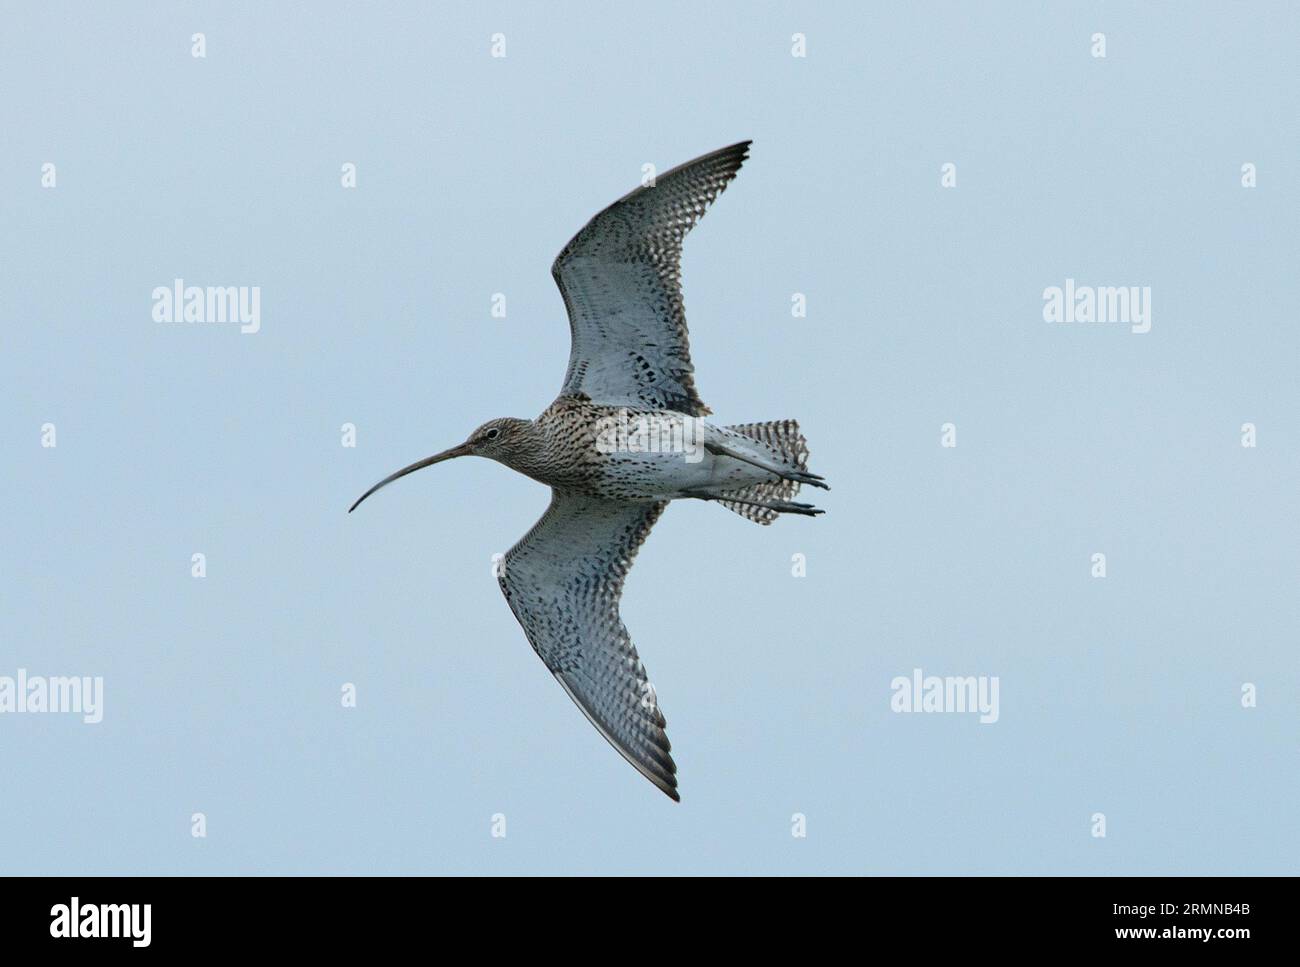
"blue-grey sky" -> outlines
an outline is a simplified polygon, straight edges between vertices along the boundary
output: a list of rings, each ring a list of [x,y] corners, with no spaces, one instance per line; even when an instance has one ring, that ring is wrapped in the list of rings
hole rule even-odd
[[[0,436],[6,508],[0,555],[0,674],[103,676],[103,722],[68,714],[0,714],[0,868],[17,873],[1295,873],[1297,864],[1300,408],[1297,249],[1300,16],[1292,4],[664,4],[616,11],[603,4],[6,4],[0,36]],[[457,442],[489,416],[535,416],[559,390],[568,352],[567,322],[548,265],[576,228],[642,177],[745,137],[755,141],[747,166],[686,242],[684,283],[699,389],[721,424],[798,417],[832,492],[816,495],[828,516],[758,527],[712,504],[674,504],[654,530],[630,577],[622,610],[667,716],[684,802],[672,805],[608,748],[530,651],[489,570],[545,509],[545,488],[485,460],[460,460],[403,480],[348,517],[350,501],[388,471]],[[153,321],[151,292],[180,278],[195,286],[260,286],[260,328]],[[998,677],[1000,717],[891,712],[892,679],[935,675]],[[1151,327],[1043,321],[1044,289],[1078,285],[1150,287]]]

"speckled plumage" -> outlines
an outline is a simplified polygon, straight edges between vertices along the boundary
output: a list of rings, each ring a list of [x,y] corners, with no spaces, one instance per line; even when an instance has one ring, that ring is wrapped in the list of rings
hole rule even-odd
[[[673,799],[678,799],[676,771],[657,698],[618,611],[623,584],[637,551],[671,499],[713,500],[751,521],[768,525],[781,514],[815,515],[822,511],[792,500],[802,483],[825,488],[823,479],[807,471],[808,448],[795,420],[716,427],[701,418],[710,412],[696,392],[680,285],[680,255],[684,237],[735,175],[748,154],[749,141],[704,156],[661,175],[653,186],[639,188],[593,217],[564,248],[551,268],[569,314],[573,344],[561,395],[535,420],[503,418],[484,423],[462,444],[392,474],[366,492],[353,508],[377,489],[413,471],[453,457],[474,454],[496,460],[552,488],[551,504],[536,525],[503,557],[498,574],[501,589],[534,650],[595,727],[642,774]],[[626,427],[647,428],[642,435],[615,432]]]

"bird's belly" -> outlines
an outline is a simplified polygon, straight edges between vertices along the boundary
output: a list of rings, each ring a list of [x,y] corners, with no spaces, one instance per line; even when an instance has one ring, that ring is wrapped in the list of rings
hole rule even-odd
[[[599,496],[621,499],[669,499],[718,493],[745,487],[760,481],[770,479],[771,475],[746,463],[707,452],[701,447],[698,452],[654,453],[624,453],[608,454],[600,463],[600,472],[590,481]]]
[[[555,442],[546,458],[515,467],[533,478],[558,489],[575,491],[606,499],[645,501],[717,494],[774,478],[770,473],[743,461],[708,451],[705,444],[713,436],[723,432],[701,420],[670,411],[636,411],[618,407],[598,407],[589,403],[571,403],[565,411],[553,416]]]

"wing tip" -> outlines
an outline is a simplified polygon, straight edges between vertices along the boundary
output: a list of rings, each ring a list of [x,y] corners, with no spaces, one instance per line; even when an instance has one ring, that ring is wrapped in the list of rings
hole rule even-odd
[[[676,763],[666,750],[660,749],[660,756],[636,755],[633,749],[618,740],[611,731],[592,711],[571,682],[569,673],[553,670],[552,674],[570,698],[597,731],[633,768],[662,792],[675,802],[680,802],[680,795],[677,790]],[[667,737],[661,724],[659,733],[667,746]]]
[[[740,170],[744,162],[748,160],[753,139],[746,139],[709,152],[682,163],[659,176],[660,180],[665,180],[684,171],[701,166],[712,166],[722,163],[724,172],[722,185],[718,190],[718,194],[733,179]]]
[[[723,148],[715,152],[715,156],[722,157],[735,156],[735,165],[733,170],[738,172],[743,164],[750,156],[750,150],[753,143],[753,139],[746,139]]]
[[[680,802],[681,798],[677,786],[676,765],[669,755],[666,766],[653,759],[649,761],[637,761],[630,756],[621,748],[615,745],[618,750],[637,771],[674,802]]]

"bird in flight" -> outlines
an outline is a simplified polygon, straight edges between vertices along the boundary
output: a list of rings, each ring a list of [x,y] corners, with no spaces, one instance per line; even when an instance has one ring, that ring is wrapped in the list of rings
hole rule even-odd
[[[749,140],[701,156],[662,175],[596,214],[560,252],[551,269],[568,311],[572,351],[560,395],[537,419],[497,418],[481,425],[463,443],[392,473],[361,496],[348,512],[382,487],[410,473],[456,457],[475,455],[494,460],[552,488],[551,502],[542,518],[501,560],[497,576],[505,598],[536,653],[597,730],[636,769],[673,800],[679,800],[676,771],[657,698],[618,611],[623,584],[638,549],[670,501],[683,498],[711,501],[764,526],[783,514],[814,516],[823,511],[794,499],[802,483],[828,490],[823,478],[807,471],[808,445],[794,419],[718,427],[702,419],[710,413],[695,388],[680,281],[682,240],[748,158]]]

